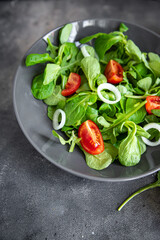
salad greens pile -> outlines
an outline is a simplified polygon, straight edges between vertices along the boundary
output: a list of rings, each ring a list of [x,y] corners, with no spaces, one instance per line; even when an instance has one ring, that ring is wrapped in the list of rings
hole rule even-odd
[[[124,34],[128,29],[122,22],[118,30],[110,33],[97,33],[91,36],[88,36],[80,40],[80,44],[87,44],[86,47],[89,56],[85,57],[82,53],[81,48],[76,46],[76,44],[68,41],[72,28],[72,24],[68,24],[62,28],[59,34],[59,46],[54,46],[48,38],[47,53],[39,54],[34,53],[27,56],[26,61],[26,66],[30,66],[41,63],[45,64],[44,72],[39,75],[34,77],[31,88],[32,93],[35,98],[44,101],[48,106],[48,116],[52,121],[54,113],[57,109],[62,109],[66,115],[66,121],[61,131],[67,135],[68,139],[67,141],[55,131],[53,129],[53,135],[59,138],[61,144],[70,144],[69,152],[73,152],[76,143],[84,153],[87,165],[92,168],[98,170],[106,168],[117,158],[123,166],[133,166],[139,163],[141,156],[146,150],[146,146],[140,137],[159,140],[160,134],[157,130],[152,129],[147,132],[143,129],[144,125],[152,122],[160,123],[160,110],[156,109],[152,111],[152,115],[148,115],[145,106],[147,96],[152,95],[160,96],[160,57],[156,54],[151,52],[149,53],[142,52],[137,45]],[[105,67],[111,59],[121,64],[124,70],[123,75],[123,81],[116,85],[121,94],[121,98],[119,102],[113,104],[103,103],[97,94],[97,87],[103,83],[107,83],[107,79],[104,74]],[[101,132],[104,142],[105,149],[102,153],[95,155],[90,154],[83,149],[77,134],[80,125],[87,120],[91,120],[97,125]],[[61,92],[65,87],[69,76],[71,72],[78,73],[81,77],[81,84],[76,93],[68,97],[62,96]],[[102,90],[102,94],[106,99],[115,100],[115,95],[111,92]]]

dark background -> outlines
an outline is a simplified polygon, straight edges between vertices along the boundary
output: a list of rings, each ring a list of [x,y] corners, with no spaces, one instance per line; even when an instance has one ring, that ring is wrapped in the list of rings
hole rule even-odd
[[[124,20],[144,26],[160,34],[160,1],[125,1],[79,0],[72,1],[59,0],[55,1],[0,1],[0,113],[0,240],[72,240],[142,240],[156,240],[160,239],[160,192],[158,188],[146,192],[134,199],[119,213],[116,209],[124,199],[130,194],[139,188],[151,182],[155,181],[155,174],[139,180],[119,183],[108,183],[92,181],[74,176],[59,169],[42,157],[31,145],[27,140],[19,127],[15,117],[12,102],[12,92],[14,75],[23,55],[33,43],[43,35],[54,28],[70,21],[91,18],[116,18]],[[28,115],[28,121],[32,117]]]

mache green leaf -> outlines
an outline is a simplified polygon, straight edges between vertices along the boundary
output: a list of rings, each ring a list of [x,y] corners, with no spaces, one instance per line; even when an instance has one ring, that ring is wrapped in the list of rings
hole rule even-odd
[[[49,83],[48,85],[44,85],[43,83],[44,79],[44,74],[41,74],[35,77],[34,78],[32,82],[31,91],[34,97],[40,100],[46,99],[47,98],[52,95],[53,91],[55,86],[53,82]]]
[[[67,24],[60,30],[59,39],[61,44],[62,44],[68,41],[70,35],[72,30],[72,24]]]
[[[154,109],[150,111],[155,115],[155,116],[160,117],[160,109]]]
[[[25,63],[27,67],[30,66],[41,63],[52,62],[54,62],[53,57],[52,59],[48,53],[41,54],[37,54],[35,53],[33,54],[29,54],[26,58],[26,59]]]
[[[89,86],[91,90],[95,91],[96,89],[96,88],[95,84],[97,79],[101,73],[100,66],[100,65],[97,59],[92,57],[86,57],[82,59],[81,63],[81,67],[88,81]]]
[[[132,129],[128,128],[128,135],[121,143],[119,147],[119,153],[118,155],[120,163],[125,166],[133,166],[138,164],[140,160],[141,156],[141,150],[139,142],[137,137],[136,136],[136,126],[133,122],[133,126]]]
[[[46,104],[51,106],[56,105],[60,102],[58,101],[64,101],[67,99],[63,96],[62,96],[61,92],[62,90],[60,86],[58,85],[57,85],[54,90],[51,96],[45,99],[44,101]]]
[[[93,169],[100,170],[107,168],[114,160],[116,157],[118,153],[118,150],[113,145],[108,143],[104,143],[105,148],[103,152],[99,154],[95,155],[94,155],[87,153],[82,147],[81,149],[84,153],[85,154],[86,162],[89,167]]]
[[[128,31],[128,27],[123,23],[121,23],[119,29],[120,32],[124,32]]]
[[[60,71],[61,67],[59,65],[55,64],[47,64],[47,65],[44,71],[44,79],[43,84],[46,85],[53,81],[55,82],[57,79],[60,73]]]
[[[47,48],[45,49],[50,52],[50,56],[54,59],[57,55],[57,51],[58,47],[52,44],[49,38],[47,38],[48,44]]]
[[[125,46],[126,53],[130,56],[130,58],[137,61],[138,62],[140,62],[142,57],[141,56],[141,52],[139,48],[132,40],[128,40]]]
[[[142,79],[137,82],[138,87],[145,91],[147,91],[151,88],[152,84],[152,78],[150,77],[146,77]]]

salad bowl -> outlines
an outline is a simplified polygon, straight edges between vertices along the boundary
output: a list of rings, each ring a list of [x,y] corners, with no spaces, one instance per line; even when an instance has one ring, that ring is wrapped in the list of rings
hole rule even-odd
[[[160,169],[160,146],[152,147],[147,147],[146,152],[142,155],[141,160],[136,166],[131,167],[127,167],[120,165],[117,160],[107,168],[99,171],[89,168],[85,161],[84,155],[76,145],[73,153],[68,152],[68,146],[60,144],[58,139],[53,136],[52,133],[53,126],[51,121],[47,116],[47,106],[41,101],[34,98],[31,92],[31,84],[33,77],[43,71],[42,65],[37,65],[27,68],[25,65],[26,56],[31,53],[45,53],[47,45],[45,40],[49,37],[56,46],[58,37],[59,31],[63,26],[61,26],[48,33],[36,42],[27,52],[23,58],[17,70],[15,77],[13,93],[13,98],[15,113],[19,124],[24,134],[35,149],[47,159],[55,165],[60,168],[75,175],[85,178],[101,181],[126,181],[140,178],[156,172]],[[140,26],[129,23],[125,21],[113,19],[91,19],[71,23],[73,28],[70,37],[70,41],[74,42],[78,45],[79,40],[87,36],[100,32],[108,33],[117,30],[121,22],[125,23],[129,29],[127,33],[129,39],[132,39],[139,47],[144,52],[151,52],[160,53],[160,36],[152,31]]]

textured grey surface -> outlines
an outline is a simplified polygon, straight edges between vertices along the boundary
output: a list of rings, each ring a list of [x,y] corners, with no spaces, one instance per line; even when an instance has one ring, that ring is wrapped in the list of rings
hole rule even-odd
[[[12,94],[13,80],[16,69],[23,55],[26,51],[37,39],[50,30],[69,21],[97,17],[112,17],[140,24],[160,34],[160,25],[159,21],[160,7],[160,1],[141,1],[137,2],[129,1],[80,1],[24,1],[0,2],[0,64],[1,68],[0,81],[0,240],[72,240],[77,240],[81,239],[88,240],[136,240],[134,239],[157,240],[160,238],[160,189],[154,189],[144,193],[131,201],[121,212],[115,211],[119,205],[127,196],[138,188],[155,180],[155,176],[151,176],[131,182],[115,183],[107,183],[91,181],[73,176],[59,169],[50,163],[39,154],[30,144],[26,139],[18,125],[14,114],[12,102]]]

